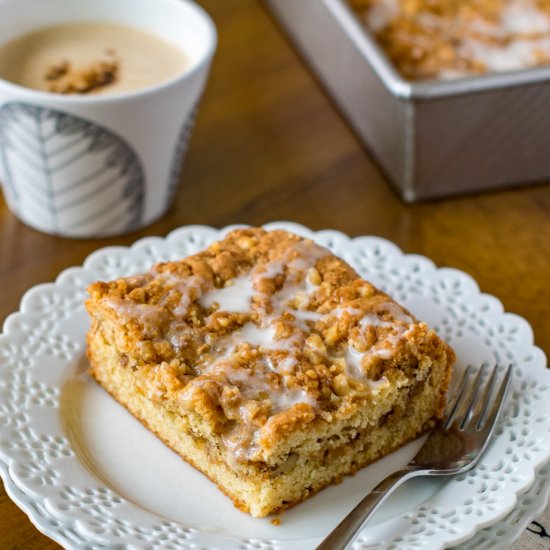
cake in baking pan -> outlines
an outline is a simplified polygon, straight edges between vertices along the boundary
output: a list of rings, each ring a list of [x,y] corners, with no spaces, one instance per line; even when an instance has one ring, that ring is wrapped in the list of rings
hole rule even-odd
[[[507,71],[550,64],[550,0],[348,0],[352,7],[403,76],[412,80],[419,80],[441,78],[446,79],[486,73],[493,71]]]

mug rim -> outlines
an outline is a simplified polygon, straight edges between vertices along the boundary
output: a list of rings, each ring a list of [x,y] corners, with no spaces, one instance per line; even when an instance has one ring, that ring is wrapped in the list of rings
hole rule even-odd
[[[191,78],[209,64],[217,47],[217,31],[214,22],[204,8],[192,0],[154,0],[157,2],[161,1],[167,4],[171,4],[177,8],[184,4],[202,18],[207,27],[208,41],[205,53],[192,67],[183,70],[183,72],[163,82],[134,90],[103,95],[67,94],[62,94],[40,90],[24,86],[8,81],[0,76],[0,87],[12,92],[25,95],[30,99],[76,105],[90,105],[126,101],[151,95],[170,89]],[[4,3],[0,0],[0,12]]]

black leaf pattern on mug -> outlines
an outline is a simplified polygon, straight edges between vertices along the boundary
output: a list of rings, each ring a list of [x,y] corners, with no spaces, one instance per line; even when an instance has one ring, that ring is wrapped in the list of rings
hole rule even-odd
[[[35,105],[17,102],[5,104],[0,110],[0,153],[1,173],[9,202],[21,218],[38,227],[43,227],[55,233],[77,236],[123,233],[138,228],[142,223],[145,193],[145,177],[140,159],[128,143],[108,129],[71,114]],[[99,223],[102,230],[93,229]]]
[[[167,196],[166,209],[170,206],[173,200],[179,184],[184,161],[189,144],[191,135],[198,111],[198,104],[191,111],[189,115],[182,125],[178,136],[178,140],[173,154],[169,178],[169,184]]]

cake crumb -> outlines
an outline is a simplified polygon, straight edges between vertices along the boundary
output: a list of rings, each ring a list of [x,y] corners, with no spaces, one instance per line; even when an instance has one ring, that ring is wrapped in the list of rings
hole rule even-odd
[[[47,81],[54,81],[59,79],[66,75],[69,69],[69,62],[65,60],[53,65],[48,68],[44,76]]]
[[[281,523],[281,519],[279,518],[275,518],[271,519],[271,524],[275,526],[279,526]]]
[[[95,62],[84,68],[74,68],[67,60],[50,66],[44,75],[44,79],[49,82],[48,91],[61,94],[85,94],[93,92],[112,84],[118,79],[119,63],[117,59],[104,59]]]

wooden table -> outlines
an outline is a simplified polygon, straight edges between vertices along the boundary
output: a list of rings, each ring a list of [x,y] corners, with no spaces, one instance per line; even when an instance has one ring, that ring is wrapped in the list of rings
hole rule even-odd
[[[0,321],[17,308],[22,295],[31,286],[54,279],[63,268],[81,264],[90,252],[107,245],[128,245],[144,235],[162,235],[183,224],[205,224],[219,227],[233,223],[261,224],[275,220],[294,220],[315,229],[334,228],[351,235],[377,235],[392,240],[406,252],[429,256],[438,266],[451,266],[465,271],[475,278],[483,291],[499,297],[506,310],[519,314],[532,325],[536,343],[548,354],[550,350],[550,187],[544,185],[408,206],[401,201],[262,5],[248,0],[204,0],[200,3],[211,13],[219,30],[219,47],[190,148],[175,205],[163,219],[144,230],[121,238],[77,241],[46,236],[24,226],[0,203]],[[40,533],[0,489],[0,549],[59,548]]]

